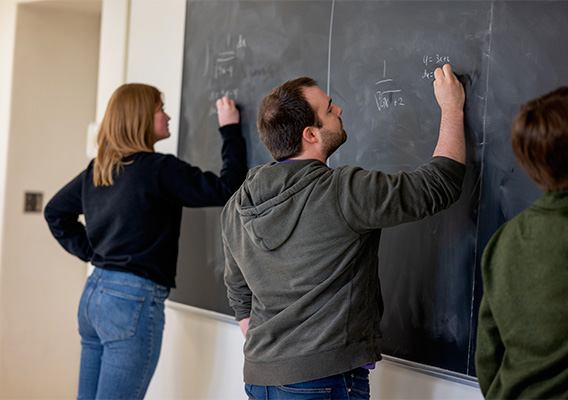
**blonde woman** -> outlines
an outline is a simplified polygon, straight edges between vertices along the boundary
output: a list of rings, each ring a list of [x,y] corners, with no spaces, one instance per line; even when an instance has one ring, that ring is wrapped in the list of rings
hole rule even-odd
[[[175,284],[176,264],[182,207],[223,206],[246,176],[246,148],[239,124],[240,117],[234,101],[224,98],[217,100],[218,117],[223,143],[222,153],[223,167],[219,176],[190,165],[173,156],[154,152],[154,143],[170,136],[168,125],[170,118],[163,109],[162,94],[154,87],[143,84],[125,84],[118,88],[111,97],[98,134],[98,154],[88,167],[56,194],[45,207],[45,216],[52,234],[65,249],[82,260],[91,262],[96,268],[87,280],[79,307],[78,316],[82,347],[78,399],[135,399],[143,398],[155,369],[160,353],[164,323],[164,301]],[[84,225],[77,219],[82,213],[85,219]]]

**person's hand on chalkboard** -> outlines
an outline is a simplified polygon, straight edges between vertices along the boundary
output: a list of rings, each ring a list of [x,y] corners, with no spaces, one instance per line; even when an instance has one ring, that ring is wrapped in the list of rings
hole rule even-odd
[[[434,73],[435,78],[434,83],[434,90],[436,98],[441,109],[446,111],[457,110],[463,111],[465,99],[465,93],[462,85],[452,71],[450,64],[446,64],[441,68],[437,68]]]
[[[222,127],[226,125],[239,123],[240,119],[240,115],[238,110],[236,107],[234,100],[230,100],[226,95],[216,101],[216,104],[218,115],[219,126]]]
[[[466,153],[464,133],[463,115],[463,111],[465,100],[465,93],[462,85],[453,72],[449,64],[445,64],[442,68],[437,68],[434,73],[435,78],[434,85],[434,89],[435,95],[441,110],[441,116],[439,138],[433,156],[441,156],[450,158],[465,165],[466,159]]]

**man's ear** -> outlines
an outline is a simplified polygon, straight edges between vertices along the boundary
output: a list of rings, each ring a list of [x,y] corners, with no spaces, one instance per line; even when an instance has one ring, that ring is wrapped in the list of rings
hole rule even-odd
[[[309,126],[304,128],[302,135],[303,139],[304,140],[311,144],[317,143],[318,139],[315,132],[316,127],[315,129],[313,126]]]

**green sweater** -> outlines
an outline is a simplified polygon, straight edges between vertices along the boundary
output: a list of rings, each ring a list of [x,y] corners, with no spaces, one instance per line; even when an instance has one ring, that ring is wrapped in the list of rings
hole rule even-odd
[[[306,160],[267,164],[250,170],[245,182],[228,202],[221,215],[222,231],[226,261],[225,278],[229,299],[238,320],[251,316],[245,346],[244,381],[249,384],[268,386],[291,384],[331,376],[380,360],[380,322],[383,306],[378,275],[378,251],[381,228],[418,220],[450,206],[459,196],[466,166],[446,158],[436,157],[416,171],[390,174],[353,167],[330,168],[319,160]]]
[[[477,374],[482,392],[487,399],[519,399],[568,398],[568,191],[545,194],[530,207],[502,226],[491,239],[484,252],[482,262],[484,293],[481,303],[477,336],[477,347],[475,357]]]

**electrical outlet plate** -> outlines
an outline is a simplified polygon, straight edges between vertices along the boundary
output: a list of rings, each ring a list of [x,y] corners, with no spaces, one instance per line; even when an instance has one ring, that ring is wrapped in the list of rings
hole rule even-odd
[[[41,212],[43,204],[43,193],[37,192],[25,192],[24,212]]]

